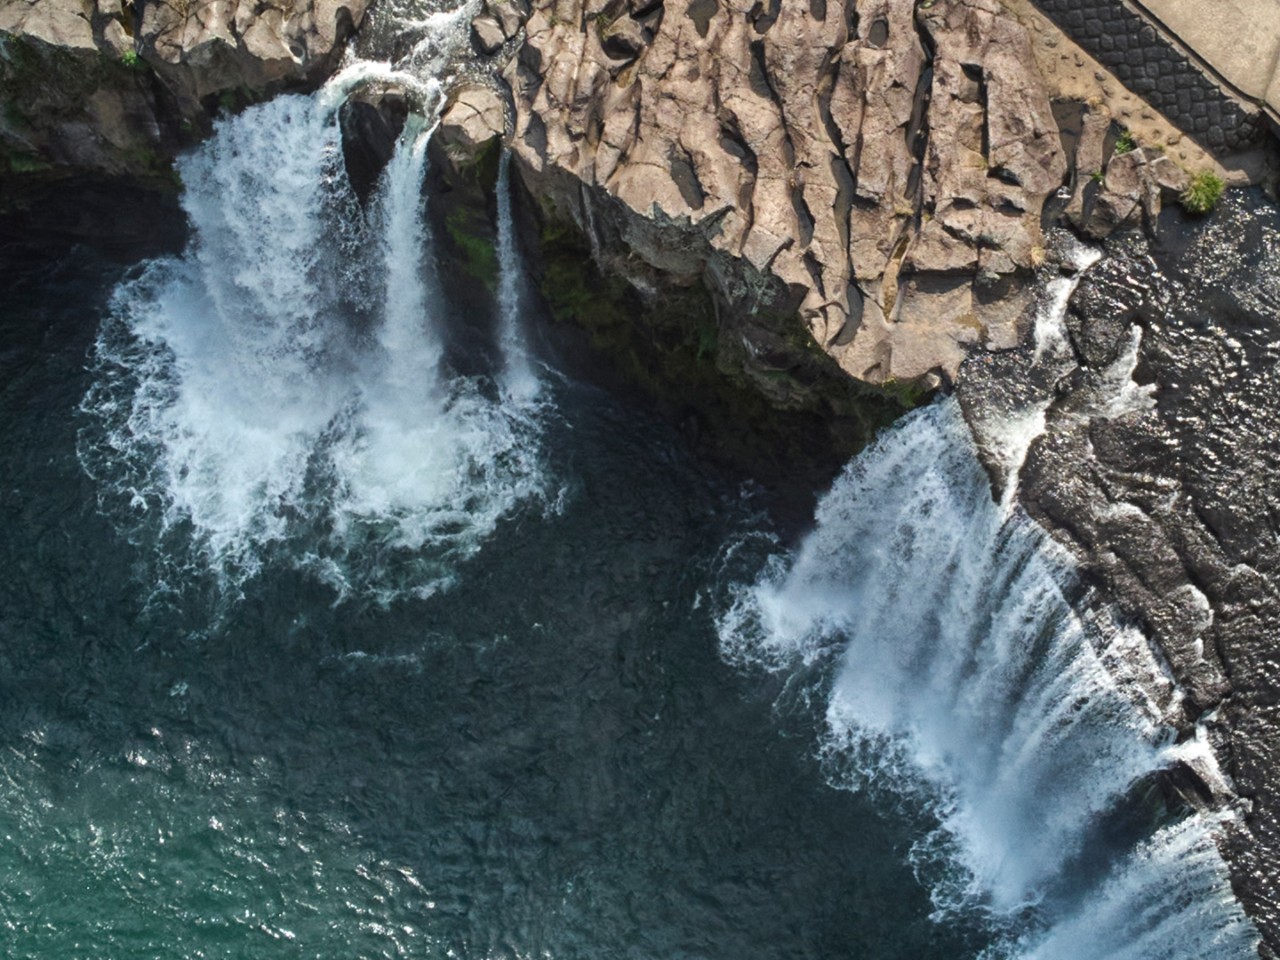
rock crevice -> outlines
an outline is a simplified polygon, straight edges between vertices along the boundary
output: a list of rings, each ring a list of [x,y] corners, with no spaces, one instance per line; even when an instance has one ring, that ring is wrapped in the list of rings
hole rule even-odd
[[[563,173],[620,202],[633,216],[672,224],[713,251],[780,282],[798,302],[800,320],[846,372],[867,383],[902,381],[933,388],[953,379],[968,347],[1010,347],[1024,331],[1029,303],[1007,279],[1034,270],[1042,254],[1041,209],[1066,178],[1067,164],[1047,93],[1036,71],[1026,29],[992,0],[971,0],[919,7],[911,0],[828,1],[818,17],[806,2],[704,4],[671,0],[638,16],[623,4],[559,0],[531,11],[521,52],[506,68],[515,106],[514,151],[534,192],[545,192],[548,181]],[[628,251],[651,267],[688,278],[698,263],[670,263],[661,243]],[[624,34],[634,41],[622,49],[609,39]]]

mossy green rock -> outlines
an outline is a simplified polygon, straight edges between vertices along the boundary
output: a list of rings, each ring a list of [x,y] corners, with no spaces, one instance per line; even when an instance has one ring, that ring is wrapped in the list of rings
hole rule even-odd
[[[171,176],[170,158],[180,138],[157,123],[157,92],[150,72],[128,64],[117,54],[92,47],[55,46],[39,39],[0,33],[0,175],[71,176],[89,171],[104,176],[130,176],[149,180]]]
[[[533,265],[539,289],[555,321],[583,330],[603,363],[622,386],[640,390],[664,414],[681,425],[706,455],[739,467],[764,480],[809,484],[829,476],[882,428],[925,398],[920,392],[878,389],[855,382],[815,343],[795,313],[777,309],[775,298],[761,297],[768,304],[753,311],[728,302],[705,283],[668,283],[660,276],[644,278],[640,284],[605,265],[575,221],[561,216],[553,204],[537,204]]]

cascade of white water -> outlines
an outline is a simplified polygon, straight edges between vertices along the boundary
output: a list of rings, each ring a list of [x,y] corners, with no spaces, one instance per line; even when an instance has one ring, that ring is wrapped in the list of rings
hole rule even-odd
[[[1150,655],[1127,631],[1092,638],[1062,593],[1071,571],[1040,529],[1021,514],[1008,515],[995,504],[955,403],[946,401],[914,414],[857,458],[818,505],[816,528],[788,561],[775,563],[754,585],[741,588],[719,625],[723,650],[731,658],[781,668],[838,654],[827,708],[824,752],[838,784],[856,789],[880,784],[927,799],[942,826],[915,851],[920,864],[943,856],[951,865],[947,877],[930,877],[940,912],[979,906],[999,917],[1014,917],[1060,892],[1062,877],[1096,822],[1135,781],[1167,762],[1168,740],[1138,688],[1124,689],[1108,659]],[[1205,903],[1227,902],[1218,873],[1185,877],[1170,869],[1162,884],[1208,883],[1182,893]],[[1164,956],[1199,956],[1170,944]],[[1135,890],[1159,886],[1144,880]],[[1157,671],[1151,662],[1137,673]]]
[[[428,246],[430,238],[424,224],[421,186],[427,163],[427,145],[432,128],[422,116],[410,115],[402,133],[400,145],[382,175],[374,216],[378,229],[384,287],[382,322],[377,331],[385,365],[383,375],[375,382],[381,392],[409,396],[424,414],[439,415],[442,398],[438,396],[441,350],[438,333],[439,319],[431,316],[432,308],[439,309],[441,297],[432,282],[434,271]]]
[[[522,292],[523,270],[516,244],[515,230],[511,203],[510,156],[505,152],[501,155],[497,185],[497,254],[499,270],[499,340],[504,366],[501,381],[504,391],[516,401],[530,401],[538,395],[540,384],[532,366],[522,328]]]
[[[1042,301],[1035,317],[1033,366],[1060,360],[1071,353],[1065,320],[1070,300],[1088,270],[1102,258],[1098,249],[1075,242],[1065,251],[1064,264],[1071,271],[1055,277],[1045,285]],[[1028,403],[1022,410],[984,421],[982,427],[985,446],[1003,474],[1002,505],[1006,513],[1012,512],[1016,502],[1020,473],[1032,443],[1045,432],[1052,396]]]
[[[382,66],[357,65],[314,97],[282,97],[219,123],[214,137],[180,164],[194,240],[184,257],[156,262],[114,294],[115,323],[105,325],[97,346],[99,380],[84,403],[106,425],[106,442],[84,458],[92,471],[105,459],[127,466],[111,473],[147,514],[162,513],[165,526],[190,524],[202,549],[223,572],[252,573],[266,544],[295,540],[344,588],[352,585],[343,558],[372,533],[389,546],[439,555],[418,590],[449,580],[445,558],[473,552],[502,516],[543,489],[537,417],[487,398],[481,380],[455,375],[443,360],[441,328],[449,319],[434,280],[432,250],[421,194],[432,115],[411,118],[379,185],[358,252],[338,244],[354,207],[341,165],[335,114],[340,92],[365,79],[399,77]],[[356,276],[372,301],[361,309],[376,325],[367,331],[349,305],[345,281]],[[438,110],[438,84],[415,81],[420,102]]]
[[[1056,277],[1048,283],[1045,292],[1046,300],[1037,314],[1034,327],[1035,362],[1039,363],[1046,355],[1053,355],[1069,350],[1069,340],[1065,320],[1066,312],[1071,298],[1087,270],[1099,261],[1102,255],[1100,250],[1077,242],[1066,251],[1065,265],[1071,268],[1071,272]]]
[[[1084,957],[1105,960],[1227,960],[1257,956],[1257,933],[1232,895],[1227,871],[1214,839],[1213,823],[1197,817],[1162,829],[1119,864],[1102,883],[1046,932],[1028,938],[1017,952],[1018,960],[1079,960]]]
[[[91,393],[88,401],[108,414],[123,408],[124,419],[108,419],[111,444],[124,456],[148,461],[137,501],[164,512],[167,523],[191,522],[214,555],[235,557],[246,542],[268,542],[284,536],[286,513],[299,501],[313,442],[345,403],[344,358],[348,351],[346,330],[333,314],[334,303],[324,298],[327,210],[342,186],[336,127],[308,98],[281,97],[220,125],[216,137],[178,163],[185,187],[183,202],[196,236],[186,257],[149,263],[140,278],[116,290],[112,310],[121,323],[105,325],[97,350],[103,376],[123,378],[114,397]]]

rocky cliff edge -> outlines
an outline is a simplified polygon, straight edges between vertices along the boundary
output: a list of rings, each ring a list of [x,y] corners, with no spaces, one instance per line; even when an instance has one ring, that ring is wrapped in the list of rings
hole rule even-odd
[[[320,82],[335,68],[345,41],[363,20],[369,0],[164,0],[0,0],[0,179],[13,180],[24,175],[54,179],[83,174],[99,177],[122,176],[141,179],[166,176],[175,150],[207,133],[213,113],[285,89],[310,87]]]
[[[1158,210],[1160,194],[1180,190],[1186,175],[1160,154],[1139,152],[1118,163],[1116,191],[1098,186],[1109,150],[1110,115],[1099,103],[1079,105],[1089,121],[1069,157],[1027,28],[995,0],[771,0],[556,0],[531,11],[518,51],[505,68],[516,110],[512,147],[534,193],[571,214],[588,235],[602,219],[619,224],[624,250],[614,267],[638,260],[680,284],[710,277],[728,302],[740,307],[754,276],[779,281],[785,292],[773,306],[793,309],[816,341],[854,378],[871,384],[906,383],[929,389],[951,382],[967,352],[1014,347],[1026,335],[1033,306],[1028,278],[1046,257],[1041,224],[1048,201],[1065,188],[1078,226],[1099,235]]]

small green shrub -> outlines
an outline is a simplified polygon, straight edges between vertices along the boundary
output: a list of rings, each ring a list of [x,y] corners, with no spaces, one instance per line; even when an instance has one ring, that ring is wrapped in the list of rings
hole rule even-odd
[[[128,50],[121,54],[120,60],[123,65],[132,69],[141,69],[145,68],[145,63],[136,51],[132,50]]]
[[[23,152],[14,152],[0,158],[0,165],[7,166],[10,173],[17,174],[40,172],[49,169],[49,164],[34,155]]]
[[[915,383],[909,381],[905,382],[892,377],[880,384],[880,390],[904,410],[912,410],[921,405],[931,396],[932,392]]]
[[[1185,210],[1192,214],[1203,215],[1212,210],[1220,199],[1225,189],[1225,182],[1211,171],[1206,170],[1195,174],[1188,188],[1181,194],[1180,201]]]
[[[1132,135],[1128,130],[1123,130],[1119,136],[1115,145],[1115,154],[1120,155],[1132,152],[1137,146],[1136,142]]]

